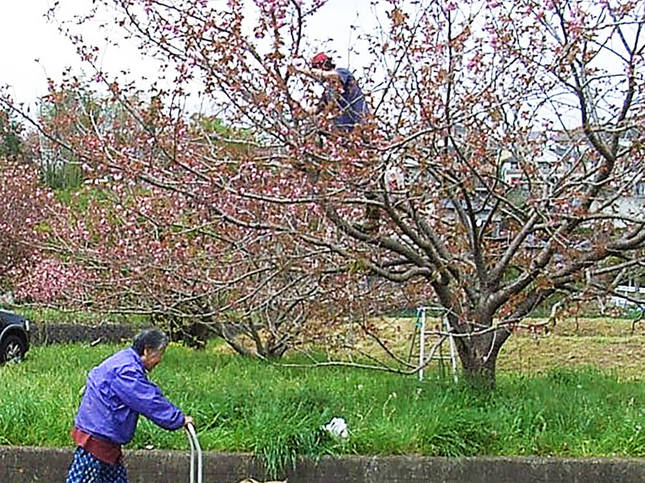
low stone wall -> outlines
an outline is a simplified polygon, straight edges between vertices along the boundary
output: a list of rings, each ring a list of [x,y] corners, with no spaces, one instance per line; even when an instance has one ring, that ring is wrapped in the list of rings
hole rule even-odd
[[[316,463],[307,459],[301,459],[296,466],[285,475],[290,483],[424,483],[431,482],[454,483],[515,483],[520,482],[543,483],[595,483],[610,482],[633,483],[645,481],[645,459],[571,459],[549,458],[436,458],[409,456],[388,457],[347,457],[339,458],[325,457]],[[44,482],[62,482],[72,457],[73,449],[13,447],[0,447],[0,481],[15,483],[39,481]],[[189,453],[180,451],[153,451],[126,451],[125,459],[131,483],[173,483],[189,480]],[[226,454],[209,452],[204,454],[203,481],[209,483],[232,483],[251,476],[261,482],[266,477],[263,467],[257,459],[247,454]]]
[[[119,324],[101,324],[95,325],[52,323],[36,323],[32,325],[30,337],[31,344],[36,345],[41,345],[61,343],[86,342],[89,343],[111,343],[118,344],[131,341],[138,328],[129,325]]]

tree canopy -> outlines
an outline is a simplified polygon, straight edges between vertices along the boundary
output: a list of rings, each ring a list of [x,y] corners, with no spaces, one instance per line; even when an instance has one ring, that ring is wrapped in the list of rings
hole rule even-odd
[[[82,302],[135,310],[157,310],[215,325],[223,316],[246,314],[249,329],[259,323],[283,344],[295,343],[293,334],[285,339],[265,320],[318,320],[358,313],[365,316],[396,307],[434,303],[444,309],[466,376],[493,387],[497,354],[506,340],[532,310],[556,298],[562,303],[608,294],[625,278],[642,276],[645,235],[643,200],[637,196],[643,181],[643,3],[625,0],[595,1],[373,1],[379,28],[361,35],[355,46],[364,69],[353,72],[368,101],[370,115],[350,132],[334,129],[335,109],[310,114],[322,87],[294,66],[321,49],[306,37],[323,1],[267,0],[216,2],[185,0],[170,4],[151,0],[104,0],[95,2],[96,17],[84,17],[83,22],[97,21],[102,8],[146,54],[160,59],[169,88],[153,84],[146,92],[121,73],[95,72],[120,114],[109,119],[91,116],[63,140],[78,156],[94,189],[101,186],[101,196],[90,196],[83,218],[60,218],[60,233],[67,233],[55,246],[77,261],[91,282],[84,288]],[[187,107],[197,88],[211,111],[193,120]],[[86,63],[94,66],[100,53],[73,36]],[[298,336],[319,330],[299,323]],[[212,115],[226,128],[203,121]],[[365,227],[366,215],[377,226]]]

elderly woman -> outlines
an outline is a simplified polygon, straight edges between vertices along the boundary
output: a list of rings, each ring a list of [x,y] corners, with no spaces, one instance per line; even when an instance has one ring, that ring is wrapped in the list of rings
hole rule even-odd
[[[143,415],[164,429],[176,430],[194,421],[165,398],[159,388],[147,378],[147,373],[160,363],[168,342],[168,337],[158,329],[145,329],[135,336],[133,345],[111,356],[89,372],[86,382],[84,395],[75,418],[75,425],[72,431],[72,437],[78,446],[67,474],[66,483],[87,482],[102,482],[119,483],[128,481],[126,469],[122,462],[121,445],[128,443],[133,437],[139,415]]]

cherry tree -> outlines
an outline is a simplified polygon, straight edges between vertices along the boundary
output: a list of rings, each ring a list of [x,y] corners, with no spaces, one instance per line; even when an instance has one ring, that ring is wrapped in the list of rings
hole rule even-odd
[[[101,0],[83,22],[98,22],[103,11],[143,52],[160,60],[163,80],[140,93],[123,73],[95,72],[123,114],[105,129],[97,120],[68,142],[88,165],[88,178],[108,184],[119,205],[138,215],[137,224],[93,206],[75,229],[91,223],[114,244],[99,264],[95,255],[106,247],[92,235],[71,245],[62,234],[57,247],[65,244],[99,276],[104,269],[112,286],[123,276],[122,290],[102,292],[115,306],[146,297],[183,313],[176,301],[210,302],[197,311],[219,318],[240,301],[265,310],[279,293],[312,311],[307,318],[358,311],[369,315],[401,303],[436,304],[444,309],[466,377],[472,382],[494,387],[496,358],[506,340],[534,309],[558,299],[556,307],[610,293],[626,278],[643,276],[645,233],[642,202],[643,148],[643,3],[631,1],[464,1],[372,1],[377,28],[360,36],[353,47],[363,68],[354,72],[369,101],[370,115],[350,133],[334,130],[334,109],[312,114],[321,87],[294,67],[321,48],[306,35],[325,1],[267,0],[216,2],[186,0],[168,3],[151,0]],[[228,129],[204,133],[189,122],[188,107],[196,91]],[[84,60],[94,67],[99,51],[73,36]],[[139,275],[141,283],[129,285]]]
[[[88,93],[87,86],[77,79],[69,76],[59,90],[53,89],[45,100],[48,108],[37,124],[43,137],[53,143],[58,155],[67,153],[83,171],[85,182],[81,188],[65,191],[65,208],[49,215],[45,251],[65,260],[65,267],[40,265],[24,281],[28,297],[48,304],[54,302],[49,292],[42,291],[43,279],[59,281],[56,303],[68,307],[149,315],[169,328],[174,335],[201,347],[209,330],[221,336],[238,352],[263,357],[274,357],[301,343],[297,338],[308,317],[315,312],[316,299],[320,292],[316,278],[300,268],[311,254],[286,247],[290,241],[268,230],[255,229],[251,222],[227,223],[218,213],[233,202],[229,192],[209,189],[192,192],[169,184],[136,160],[159,161],[162,170],[172,170],[172,153],[179,151],[198,157],[243,156],[248,150],[245,143],[220,142],[219,137],[231,135],[231,131],[215,119],[198,116],[181,120],[161,108],[160,96],[149,102],[138,91],[111,97]],[[263,176],[250,165],[243,169],[229,169],[239,190]],[[251,204],[235,208],[252,212],[256,208]],[[238,340],[243,333],[253,349]],[[306,260],[293,268],[291,258]],[[129,157],[133,164],[119,164]]]
[[[37,250],[42,237],[43,224],[51,207],[55,204],[52,193],[41,185],[38,168],[22,160],[11,160],[0,157],[0,175],[3,181],[0,190],[0,282],[2,289],[20,297],[28,276],[47,259]],[[33,293],[37,291],[46,299],[56,291],[57,282],[48,269],[48,279],[38,286],[29,287]],[[50,268],[60,267],[59,262],[49,259]]]

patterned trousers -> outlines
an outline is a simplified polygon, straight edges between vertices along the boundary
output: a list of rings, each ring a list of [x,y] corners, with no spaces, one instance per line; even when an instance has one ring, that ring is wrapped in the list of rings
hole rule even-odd
[[[73,460],[68,471],[65,483],[128,483],[127,473],[124,465],[120,463],[112,464],[104,463],[80,447],[77,447]]]

